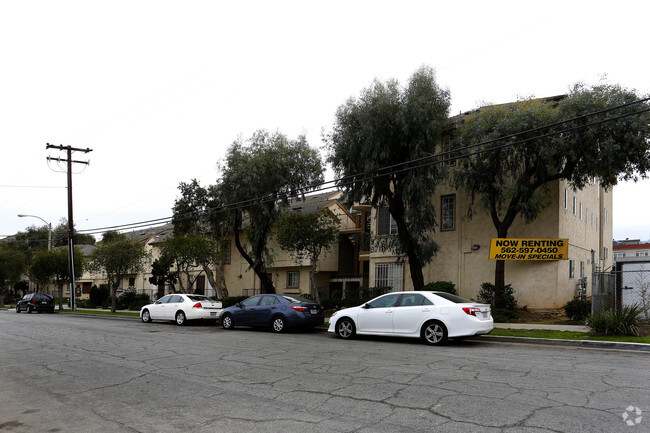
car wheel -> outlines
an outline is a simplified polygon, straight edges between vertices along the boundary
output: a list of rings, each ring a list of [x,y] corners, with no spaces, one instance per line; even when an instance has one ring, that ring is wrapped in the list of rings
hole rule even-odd
[[[181,326],[185,324],[187,320],[184,312],[183,311],[179,311],[176,313],[175,320],[177,325]]]
[[[276,316],[272,321],[273,332],[279,333],[284,332],[286,329],[286,323],[285,319],[279,316]]]
[[[32,311],[33,311],[31,306],[28,306],[26,310],[28,312],[26,313],[30,313],[31,315]]]
[[[231,315],[230,314],[226,314],[221,320],[221,324],[223,328],[224,329],[228,330],[232,330],[234,327],[234,323]]]
[[[16,307],[16,313],[20,313],[20,307],[18,304]]]
[[[354,337],[356,333],[355,326],[352,320],[348,318],[343,318],[338,321],[335,329],[337,335],[341,338],[346,339],[350,339]]]
[[[434,345],[438,345],[442,344],[446,342],[448,333],[446,328],[443,323],[436,321],[426,323],[422,330],[422,338],[429,344]]]
[[[144,309],[146,310],[143,310],[141,319],[143,323],[149,323],[152,321],[149,310]]]

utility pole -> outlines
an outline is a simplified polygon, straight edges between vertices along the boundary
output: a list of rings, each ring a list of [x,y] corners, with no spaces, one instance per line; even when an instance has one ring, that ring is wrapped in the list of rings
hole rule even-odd
[[[48,161],[67,162],[68,215],[68,237],[70,285],[70,307],[73,312],[76,308],[74,256],[74,246],[73,239],[74,233],[73,212],[72,189],[72,163],[84,164],[88,165],[89,161],[80,161],[72,160],[72,151],[88,153],[93,150],[88,148],[84,149],[61,145],[57,146],[46,143],[46,149],[57,149],[61,151],[67,151],[67,159],[47,157]]]

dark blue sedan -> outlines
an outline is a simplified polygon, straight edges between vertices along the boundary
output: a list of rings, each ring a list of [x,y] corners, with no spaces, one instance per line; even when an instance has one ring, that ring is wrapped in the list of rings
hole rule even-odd
[[[220,315],[220,321],[224,329],[232,329],[236,326],[271,327],[276,332],[282,332],[291,327],[314,327],[324,324],[324,310],[322,306],[308,299],[298,296],[285,294],[281,295],[273,294],[264,294],[250,297],[239,303],[224,309]]]

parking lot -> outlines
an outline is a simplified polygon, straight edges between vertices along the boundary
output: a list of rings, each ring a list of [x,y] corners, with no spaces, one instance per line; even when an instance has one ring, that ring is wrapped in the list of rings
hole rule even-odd
[[[649,353],[469,341],[434,348],[416,341],[369,337],[344,342],[324,332],[291,332],[279,335],[266,330],[224,330],[216,326],[198,324],[181,327],[168,323],[144,324],[134,319],[112,319],[60,314],[20,314],[0,310],[0,431],[132,432],[223,431],[259,432],[308,430],[313,432],[390,431],[455,432],[615,432],[650,431],[650,416],[632,429],[621,416],[631,405],[650,414]]]

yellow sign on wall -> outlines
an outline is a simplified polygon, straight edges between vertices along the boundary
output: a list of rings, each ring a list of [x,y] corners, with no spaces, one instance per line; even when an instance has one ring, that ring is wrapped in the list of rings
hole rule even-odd
[[[490,260],[531,260],[536,261],[559,260],[568,260],[568,239],[522,239],[500,238],[492,238],[491,243],[489,257]]]

